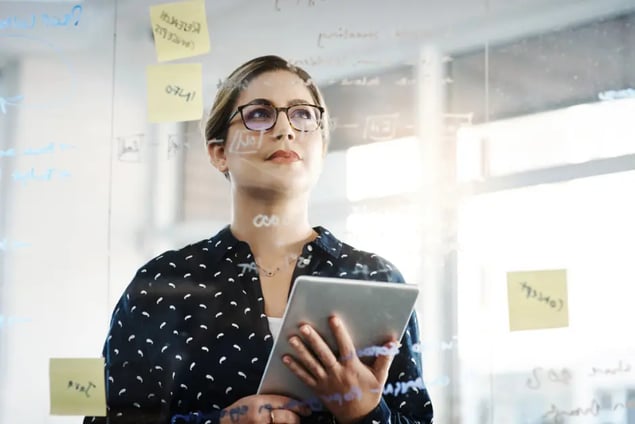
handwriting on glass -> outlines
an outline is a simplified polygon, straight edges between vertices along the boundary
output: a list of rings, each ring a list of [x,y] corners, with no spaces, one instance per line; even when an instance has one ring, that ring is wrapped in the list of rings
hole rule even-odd
[[[400,352],[399,345],[393,345],[389,347],[375,345],[355,350],[358,357],[377,356],[382,356],[380,355],[389,356],[396,355]],[[436,347],[440,350],[452,350],[458,341],[458,336],[453,336],[451,341],[431,342],[424,342],[416,343],[411,346],[411,351],[417,353],[422,352],[425,350],[431,350]]]
[[[329,395],[313,396],[302,401],[296,400],[291,400],[285,404],[279,405],[266,404],[259,406],[257,413],[264,413],[268,415],[270,410],[275,409],[290,409],[300,406],[308,406],[312,411],[319,412],[324,411],[324,407],[320,399],[327,403],[337,402],[341,406],[344,402],[349,402],[362,399],[362,390],[358,387],[354,385],[348,393],[334,393]],[[400,394],[405,394],[411,390],[418,391],[430,386],[430,384],[424,384],[421,377],[407,381],[400,381],[396,382],[394,387],[391,383],[386,384],[383,389],[370,389],[369,391],[375,393],[382,392],[383,395],[388,395],[397,396]],[[229,414],[232,422],[238,422],[239,416],[247,413],[250,408],[246,405],[242,405],[231,409],[223,409],[220,413],[220,418]],[[180,418],[189,422],[190,415],[185,415],[175,414],[172,419]],[[445,376],[440,379],[444,385],[448,384],[449,378]],[[196,413],[197,420],[207,418]]]
[[[40,21],[47,26],[68,26],[72,24],[73,26],[78,27],[83,10],[81,5],[74,5],[69,13],[64,14],[63,18],[53,16],[46,14],[39,15]],[[0,19],[0,30],[7,28],[20,29],[30,29],[35,27],[37,23],[37,15],[33,14],[31,17],[24,20],[19,19],[15,16]]]
[[[253,220],[253,225],[258,228],[262,227],[266,227],[275,226],[280,224],[280,219],[275,215],[267,216],[269,215],[260,214],[256,216],[255,216]]]
[[[117,137],[118,146],[117,151],[118,160],[125,162],[141,162],[144,152],[145,146],[161,146],[162,140],[146,142],[144,134],[140,133],[139,134]],[[167,134],[167,159],[171,159],[179,152],[189,148],[188,134]]]
[[[23,149],[21,153],[14,148],[10,148],[6,150],[0,150],[0,158],[7,157],[16,157],[21,154],[27,156],[35,156],[40,155],[51,154],[55,153],[56,149],[56,143],[52,142],[47,145],[43,147],[39,148],[27,148]],[[60,152],[64,152],[65,151],[77,147],[63,143],[60,143],[57,147]]]
[[[328,39],[346,39],[344,40],[353,39],[365,39],[369,38],[373,39],[377,39],[379,35],[378,31],[359,32],[351,31],[345,28],[339,27],[337,31],[331,32],[330,33],[320,32],[317,39],[317,46],[324,49],[323,40]]]
[[[21,183],[25,184],[30,181],[43,181],[41,182],[51,181],[54,177],[61,178],[70,177],[71,175],[68,171],[62,170],[57,170],[53,168],[50,168],[39,175],[33,167],[30,170],[22,173],[15,171],[11,174],[12,178],[16,181],[23,182]]]
[[[258,151],[261,147],[264,134],[264,131],[260,131],[258,138],[252,132],[240,131],[236,131],[229,145],[229,152],[236,153],[254,153]]]
[[[189,143],[187,140],[186,136],[179,135],[175,134],[168,135],[167,146],[168,147],[167,154],[167,158],[170,159],[175,156],[176,152],[183,151],[189,147]]]
[[[250,271],[256,273],[258,273],[258,267],[255,261],[250,263],[239,263],[238,265],[241,269],[241,273],[245,274],[243,273]]]
[[[620,99],[629,98],[635,98],[635,88],[627,88],[629,89],[615,90],[611,90],[598,93],[598,98],[603,101]]]
[[[564,417],[594,416],[598,416],[601,410],[614,411],[620,409],[631,409],[635,408],[635,400],[629,399],[626,403],[622,402],[619,402],[603,407],[600,404],[596,399],[592,399],[590,402],[588,407],[579,407],[572,409],[562,409],[553,404],[551,406],[550,410],[544,413],[542,418],[551,418],[551,423],[556,424],[561,424],[566,422]]]
[[[183,88],[175,85],[168,85],[164,88],[167,94],[172,94],[179,97],[184,98],[186,102],[193,100],[197,92],[193,91],[185,93]]]
[[[285,261],[285,269],[286,265],[290,265],[293,261],[297,259],[297,264],[298,268],[305,268],[311,261],[312,255],[310,255],[306,258],[302,256],[293,255],[289,255],[288,260],[289,261]],[[240,263],[236,265],[241,268],[241,273],[243,274],[247,272],[251,272],[258,273],[258,267],[257,262],[253,261],[250,263]]]
[[[0,329],[4,326],[10,326],[16,324],[29,322],[32,320],[29,318],[14,316],[10,316],[0,315]]]
[[[244,80],[236,81],[233,82],[228,80],[223,80],[219,77],[216,87],[219,91],[221,88],[226,89],[237,89],[241,90],[246,88],[248,86],[248,82]]]
[[[589,416],[587,415],[595,416],[599,415],[600,405],[595,399],[591,401],[589,408],[585,408],[579,407],[575,409],[569,410],[560,409],[554,404],[551,405],[551,409],[545,413],[542,417],[544,419],[548,418],[552,418],[554,424],[560,424],[565,422],[565,417],[568,416]]]
[[[529,299],[535,299],[539,302],[543,302],[555,310],[557,307],[557,311],[561,311],[563,307],[564,303],[561,298],[557,299],[551,299],[550,296],[546,296],[542,293],[533,288],[526,282],[520,282],[521,290],[525,290],[526,298]]]
[[[345,86],[376,86],[380,84],[380,78],[376,76],[372,78],[368,78],[364,75],[363,77],[350,79],[346,78],[340,80],[340,85]]]
[[[526,382],[527,387],[534,390],[538,390],[542,387],[542,383],[541,376],[549,381],[556,383],[560,383],[568,385],[572,377],[571,373],[567,368],[563,368],[559,371],[555,369],[551,368],[546,370],[541,367],[537,367],[532,370],[532,377],[528,378]]]
[[[367,117],[363,134],[363,138],[375,141],[385,141],[393,139],[396,134],[397,121],[399,117],[398,112],[393,114],[373,115]]]
[[[315,396],[310,397],[303,401],[291,400],[280,408],[286,409],[298,406],[308,406],[314,411],[323,411],[323,405],[320,400],[321,397],[326,402],[338,402],[341,406],[344,400],[348,402],[356,399],[361,400],[362,393],[359,387],[354,387],[348,392],[343,394],[341,393],[334,393],[329,395]],[[267,404],[260,406],[258,412],[260,413],[263,409],[268,410],[275,408],[270,404]]]
[[[301,6],[305,4],[309,7],[313,7],[317,5],[317,0],[308,0],[304,1],[300,0],[296,0],[296,6]],[[274,7],[276,11],[281,11],[280,4],[280,0],[274,0]],[[326,0],[320,0],[323,2]]]
[[[598,375],[614,375],[622,373],[629,373],[632,368],[630,364],[623,361],[624,360],[619,360],[617,368],[602,368],[593,366],[591,371],[590,378]]]
[[[24,248],[30,246],[30,245],[31,244],[18,241],[9,241],[5,238],[0,240],[0,252],[4,252],[17,249]]]
[[[10,97],[7,98],[3,97],[0,97],[0,113],[1,111],[3,115],[7,113],[7,106],[16,106],[21,102],[24,100],[24,96],[20,95],[16,96]]]

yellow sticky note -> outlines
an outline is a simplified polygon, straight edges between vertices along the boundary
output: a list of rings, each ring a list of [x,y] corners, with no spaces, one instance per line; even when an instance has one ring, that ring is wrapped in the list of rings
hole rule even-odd
[[[153,122],[173,122],[195,120],[201,119],[203,106],[202,95],[202,65],[194,63],[182,64],[152,65],[147,67],[148,121]]]
[[[191,1],[161,4],[150,7],[150,14],[158,61],[162,62],[194,56],[206,53],[210,50],[209,37],[204,0]]]
[[[567,276],[566,269],[550,270],[508,272],[507,276],[510,331],[523,330],[568,327],[568,309]]]
[[[50,395],[51,415],[71,415],[106,416],[106,403],[104,369],[104,358],[50,358],[49,368],[50,380]]]

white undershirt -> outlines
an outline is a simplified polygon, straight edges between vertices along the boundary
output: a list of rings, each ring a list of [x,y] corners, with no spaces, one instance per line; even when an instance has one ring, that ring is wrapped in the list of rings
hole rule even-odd
[[[267,317],[269,324],[270,330],[274,339],[274,341],[276,340],[280,331],[282,322],[282,318],[274,317]]]

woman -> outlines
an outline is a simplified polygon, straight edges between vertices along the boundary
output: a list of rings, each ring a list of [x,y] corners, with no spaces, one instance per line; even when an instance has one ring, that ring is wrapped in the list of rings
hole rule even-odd
[[[318,177],[328,148],[328,116],[321,94],[306,72],[273,55],[253,59],[236,69],[220,89],[205,128],[210,161],[231,183],[232,223],[210,238],[158,256],[141,268],[122,296],[113,313],[110,331],[104,347],[110,423],[138,423],[197,422],[206,423],[432,423],[432,406],[421,379],[421,358],[411,349],[419,340],[416,317],[413,313],[397,355],[377,355],[368,367],[358,358],[349,334],[336,316],[329,321],[341,351],[338,359],[314,330],[305,325],[292,340],[297,355],[280,359],[322,399],[325,411],[313,410],[307,404],[279,395],[255,395],[294,279],[301,274],[398,282],[404,282],[400,273],[387,261],[341,242],[325,229],[308,225],[308,196]],[[390,383],[390,393],[381,393],[385,383]],[[99,422],[97,418],[87,418],[84,422]]]

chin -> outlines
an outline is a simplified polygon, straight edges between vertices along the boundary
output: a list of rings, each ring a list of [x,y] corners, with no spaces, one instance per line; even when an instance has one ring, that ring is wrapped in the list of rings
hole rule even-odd
[[[304,179],[286,179],[282,180],[278,179],[270,179],[267,181],[263,181],[263,188],[268,188],[273,191],[290,195],[301,195],[305,194],[310,191],[313,187],[308,180]]]

